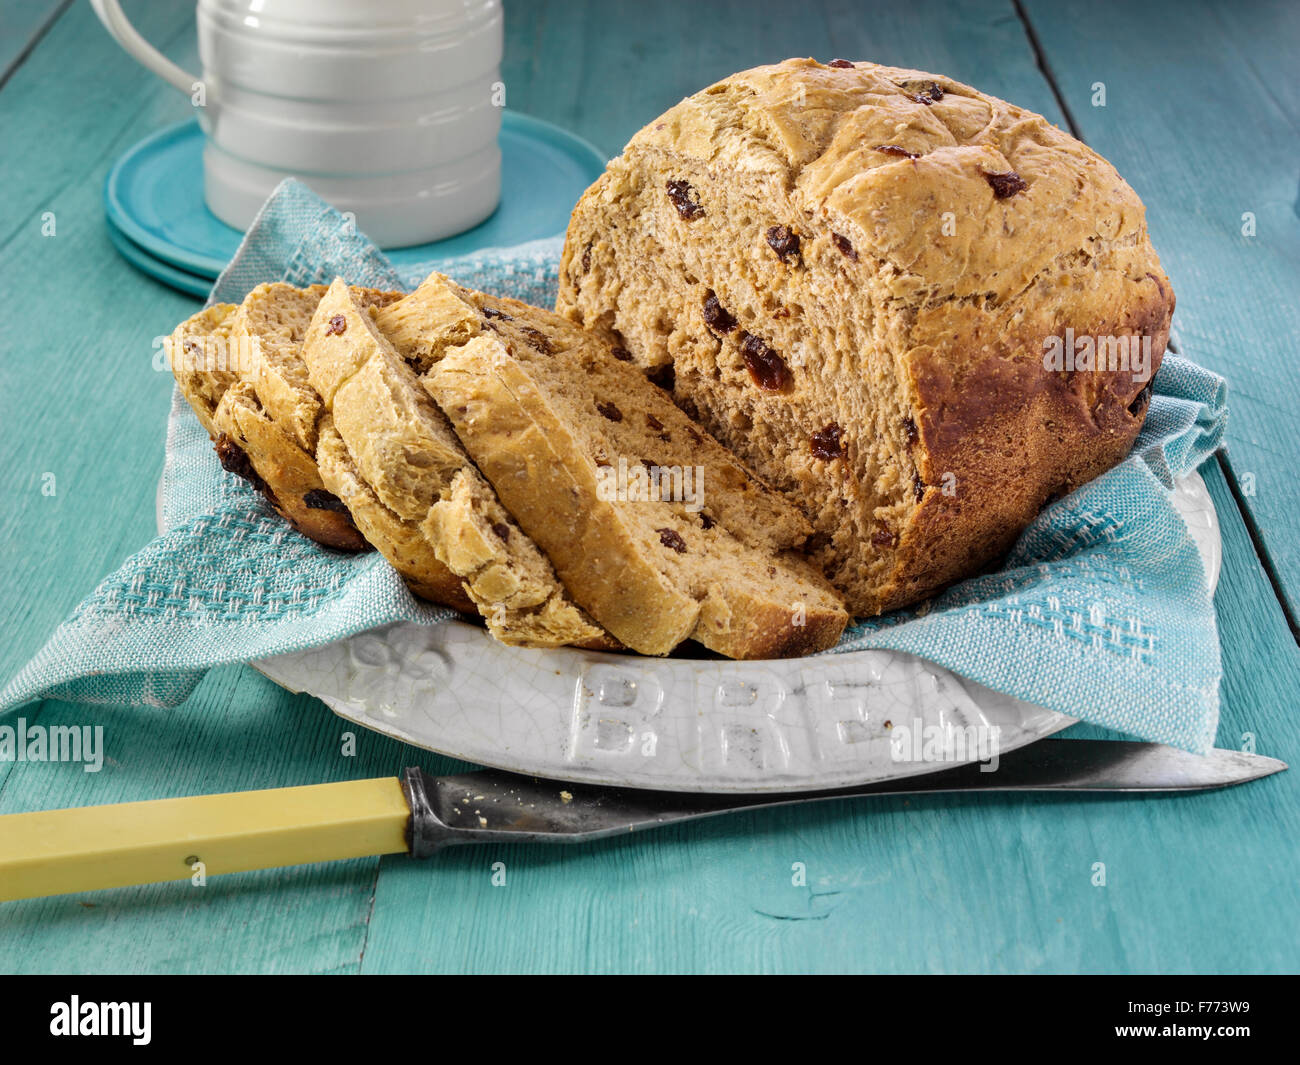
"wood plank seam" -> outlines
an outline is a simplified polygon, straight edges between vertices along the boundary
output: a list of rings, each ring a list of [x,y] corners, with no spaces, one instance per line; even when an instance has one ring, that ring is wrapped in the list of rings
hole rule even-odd
[[[1294,640],[1300,646],[1300,626],[1287,600],[1283,595],[1280,577],[1273,562],[1264,551],[1262,535],[1242,494],[1238,479],[1232,469],[1229,454],[1223,449],[1219,449],[1214,456],[1220,467],[1232,498],[1241,516],[1257,559],[1278,601]]]
[[[36,47],[54,25],[72,5],[75,0],[62,0],[62,2],[54,11],[38,28],[27,43],[10,64],[8,68],[0,74],[0,90],[1,92],[14,73],[24,64]]]
[[[4,770],[0,774],[0,809],[3,809],[3,802],[6,788],[13,777],[20,763],[16,760],[0,763]],[[44,699],[23,708],[20,712],[31,726],[39,723],[41,715],[50,702]]]
[[[1264,548],[1263,537],[1241,492],[1239,481],[1232,468],[1227,447],[1222,447],[1214,453],[1213,458],[1219,466],[1234,504],[1237,509],[1247,533],[1254,555],[1267,579],[1294,640],[1300,647],[1300,627],[1282,588],[1280,577],[1274,564]],[[1181,354],[1172,337],[1167,346],[1172,353]]]
[[[1065,120],[1069,131],[1077,140],[1084,141],[1079,127],[1064,95],[1060,90],[1056,76],[1052,70],[1037,34],[1024,8],[1021,0],[1012,0],[1015,11],[1023,27],[1037,66],[1048,86]]]
[[[1261,533],[1243,497],[1224,450],[1220,449],[1214,456],[1222,470],[1234,503],[1241,516],[1253,549],[1285,618],[1294,640],[1300,645],[1300,626],[1283,593],[1280,577],[1266,550]],[[1039,68],[1065,118],[1069,132],[1082,143],[1087,143],[1060,88],[1037,35],[1021,0],[1012,0],[1015,11],[1022,24]],[[1178,355],[1178,350],[1171,338],[1167,349]]]
[[[364,960],[369,941],[371,925],[374,914],[378,885],[383,860],[380,856],[375,858],[370,892],[363,924],[364,930],[357,959],[357,974],[364,974]]]

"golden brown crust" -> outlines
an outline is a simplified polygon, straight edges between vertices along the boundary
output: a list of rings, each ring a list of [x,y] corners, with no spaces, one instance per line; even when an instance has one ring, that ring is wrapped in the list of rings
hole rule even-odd
[[[940,75],[868,63],[832,68],[808,58],[742,71],[686,99],[635,134],[624,155],[688,159],[768,180],[788,193],[793,204],[829,219],[854,247],[896,271],[887,284],[896,297],[923,295],[931,301],[987,294],[1001,302],[1018,293],[1066,250],[1145,234],[1145,210],[1135,193],[1100,155],[1038,115]],[[1027,186],[1021,193],[999,197],[988,176],[1015,172]],[[950,208],[955,215],[950,233],[942,233],[942,213]],[[912,159],[880,148],[902,148]]]
[[[675,399],[764,478],[799,503],[817,528],[817,559],[857,613],[875,613],[906,604],[996,561],[1047,499],[1098,474],[1126,454],[1145,416],[1145,390],[1165,348],[1175,299],[1148,239],[1140,200],[1105,160],[1040,117],[944,77],[863,63],[846,67],[791,60],[735,75],[685,100],[638,133],[574,209],[561,265],[558,310],[580,325],[610,333],[645,369],[675,368]],[[1149,371],[1053,371],[1043,362],[1046,341],[1074,337],[1148,337]],[[782,360],[771,391],[756,387],[755,358]]]

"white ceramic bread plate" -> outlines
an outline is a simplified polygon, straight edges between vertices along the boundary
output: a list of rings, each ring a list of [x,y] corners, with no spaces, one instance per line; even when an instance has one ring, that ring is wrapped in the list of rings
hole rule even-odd
[[[997,734],[997,751],[1009,751],[1066,728],[1074,719],[990,690],[907,653],[873,650],[801,659],[745,662],[506,647],[472,623],[452,622],[436,627],[394,624],[319,649],[260,660],[253,666],[290,690],[311,693],[351,722],[410,744],[476,763],[548,778],[653,789],[711,792],[770,792],[826,789],[933,771],[937,766],[982,757],[969,740]],[[1204,482],[1195,474],[1180,481],[1174,498],[1202,555],[1211,591],[1217,582],[1222,557],[1217,517]],[[923,760],[898,760],[899,725],[938,744]]]

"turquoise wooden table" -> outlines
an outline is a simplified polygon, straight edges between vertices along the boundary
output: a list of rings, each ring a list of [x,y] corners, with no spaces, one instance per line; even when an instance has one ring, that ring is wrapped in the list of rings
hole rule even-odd
[[[175,884],[0,905],[0,970],[23,972],[762,971],[1219,972],[1296,970],[1300,771],[1227,792],[1179,798],[930,797],[761,812],[578,849],[470,848],[421,864],[397,857],[215,878],[204,888]],[[1231,380],[1230,450],[1202,469],[1223,522],[1224,570],[1216,597],[1225,670],[1219,743],[1299,761],[1300,514],[1295,488],[1300,449],[1298,164],[1300,7],[1291,3],[1001,0],[707,4],[695,0],[541,3],[507,0],[507,104],[577,131],[612,156],[642,123],[693,90],[735,70],[792,55],[865,58],[945,73],[1048,115],[1108,156],[1147,202],[1153,238],[1177,290],[1176,345]],[[151,370],[151,341],[198,304],[134,271],[106,237],[99,191],[111,161],[148,132],[187,115],[186,103],[142,71],[111,42],[85,3],[5,0],[0,45],[0,288],[7,296],[0,338],[1,674],[8,678],[95,583],[151,537],[171,380]],[[461,765],[364,733],[352,758],[342,755],[343,723],[312,698],[288,695],[247,667],[215,670],[182,708],[97,709],[48,701],[21,711],[30,724],[103,724],[107,758],[99,774],[66,765],[0,763],[0,813],[395,774],[407,763],[444,773]],[[192,8],[148,0],[128,10],[174,60],[196,66]],[[1093,863],[1106,863],[1106,886],[1094,885]]]

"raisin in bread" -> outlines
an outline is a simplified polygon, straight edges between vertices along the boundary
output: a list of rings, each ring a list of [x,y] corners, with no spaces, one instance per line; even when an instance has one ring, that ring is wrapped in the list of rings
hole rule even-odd
[[[664,654],[687,637],[731,658],[767,658],[815,652],[833,646],[848,620],[839,595],[794,550],[812,530],[796,509],[757,482],[726,449],[710,438],[635,368],[613,356],[607,345],[549,312],[461,289],[435,276],[420,288],[445,306],[453,295],[478,319],[449,315],[459,331],[450,344],[433,344],[432,368],[422,378],[469,452],[521,526],[545,550],[572,596],[625,645],[645,654]]]
[[[905,605],[997,561],[1046,501],[1103,472],[1126,454],[1139,430],[1169,330],[1174,294],[1149,241],[1140,199],[1104,159],[1039,116],[943,77],[871,64],[798,59],[739,73],[685,100],[639,132],[575,207],[562,260],[558,309],[572,321],[606,333],[644,369],[672,380],[674,399],[770,483],[798,503],[816,528],[815,558],[858,615]],[[1106,370],[1058,368],[1047,359],[1055,337],[1133,337],[1134,361],[1108,358]]]
[[[340,281],[335,282],[316,308],[302,348],[306,382],[329,415],[319,423],[329,431],[319,440],[318,457],[327,486],[348,506],[367,537],[421,595],[442,571],[457,576],[494,636],[509,644],[615,647],[608,635],[569,599],[544,555],[514,522],[466,454],[443,415],[420,386],[416,376],[379,329],[368,308]]]

